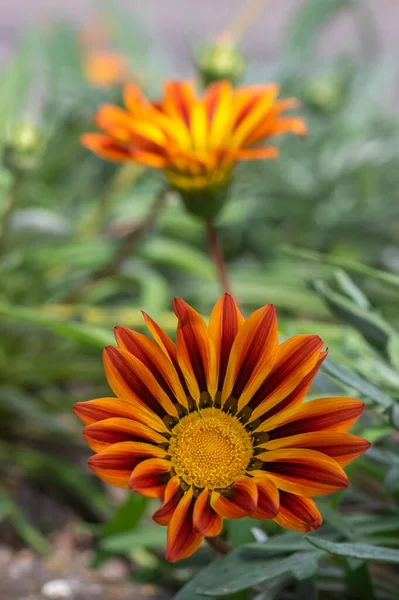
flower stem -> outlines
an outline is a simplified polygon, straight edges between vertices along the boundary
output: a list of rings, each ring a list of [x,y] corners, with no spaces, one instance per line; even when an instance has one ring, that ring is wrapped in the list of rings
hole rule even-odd
[[[219,281],[223,292],[232,293],[227,268],[218,239],[217,233],[214,227],[212,219],[207,219],[207,232],[209,253],[215,265]]]
[[[96,282],[111,276],[117,273],[121,265],[130,255],[142,239],[144,235],[152,225],[163,207],[166,199],[166,193],[164,189],[155,198],[149,212],[143,221],[126,233],[120,246],[109,260],[104,265],[93,272],[86,278],[79,281],[66,295],[62,301],[67,304],[74,304],[81,300],[88,290],[91,285]]]
[[[265,6],[270,0],[246,0],[236,15],[231,22],[221,34],[219,37],[220,40],[230,40],[236,43],[240,40],[248,28],[257,20]]]
[[[232,549],[227,542],[218,536],[214,537],[205,537],[206,542],[217,552],[220,554],[225,555],[229,553]]]
[[[9,193],[8,197],[8,201],[0,223],[0,252],[2,252],[4,248],[10,225],[12,217],[18,205],[20,185],[22,180],[22,176],[18,171],[14,171]]]

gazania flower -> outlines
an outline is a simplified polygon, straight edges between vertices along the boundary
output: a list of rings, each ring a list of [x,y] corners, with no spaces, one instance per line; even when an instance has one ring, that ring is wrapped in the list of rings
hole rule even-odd
[[[125,86],[124,99],[126,110],[112,105],[104,105],[97,112],[95,123],[104,133],[87,133],[82,136],[82,143],[103,158],[121,162],[139,162],[150,167],[163,169],[166,177],[172,186],[184,192],[218,189],[229,181],[235,163],[239,161],[276,158],[278,150],[273,146],[258,147],[259,142],[276,135],[291,132],[301,135],[306,134],[306,127],[300,118],[283,116],[284,110],[297,107],[297,101],[293,98],[277,100],[278,86],[274,84],[252,86],[233,89],[230,82],[222,81],[209,86],[202,97],[197,96],[191,83],[187,81],[169,81],[164,84],[164,95],[158,102],[148,102],[134,83]]]
[[[116,327],[117,347],[107,347],[104,352],[104,365],[109,384],[116,396],[76,403],[75,412],[85,425],[84,437],[96,454],[88,460],[91,469],[107,483],[126,488],[145,496],[160,499],[162,504],[152,517],[158,524],[168,526],[166,557],[171,562],[189,556],[198,548],[205,536],[216,536],[221,532],[224,518],[235,519],[248,516],[258,519],[272,519],[282,526],[297,531],[309,531],[319,528],[322,518],[312,498],[346,488],[348,481],[343,467],[366,450],[370,443],[346,432],[363,412],[363,403],[353,398],[324,398],[304,403],[304,398],[326,354],[322,340],[317,335],[297,335],[279,345],[275,309],[270,304],[262,307],[245,320],[231,296],[224,294],[214,307],[208,326],[197,312],[181,299],[175,299],[173,305],[178,319],[176,345],[146,313],[145,320],[154,340],[123,327]]]
[[[84,74],[87,81],[95,87],[101,88],[105,88],[125,83],[130,76],[130,70],[124,57],[119,53],[107,51],[90,51],[84,58]]]

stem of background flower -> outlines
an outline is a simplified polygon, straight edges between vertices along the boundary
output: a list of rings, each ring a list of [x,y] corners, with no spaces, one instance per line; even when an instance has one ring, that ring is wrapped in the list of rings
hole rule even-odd
[[[84,236],[89,236],[95,234],[101,229],[108,214],[111,205],[115,197],[130,186],[135,183],[144,171],[144,167],[138,164],[125,164],[119,168],[99,199],[92,212],[90,212],[80,228]]]
[[[230,23],[219,36],[219,41],[227,40],[236,43],[240,40],[245,32],[257,19],[266,5],[271,0],[247,0],[243,5]]]
[[[0,252],[2,252],[4,248],[6,240],[12,217],[18,205],[19,193],[20,186],[22,179],[21,173],[17,171],[13,171],[11,184],[8,196],[8,201],[0,223]]]
[[[95,271],[88,277],[79,281],[67,294],[62,300],[66,304],[73,304],[79,302],[88,291],[92,284],[113,275],[117,273],[121,265],[124,261],[131,254],[158,216],[165,203],[167,193],[164,188],[155,198],[149,212],[143,221],[126,233],[119,247],[107,263]]]
[[[227,267],[223,255],[218,239],[217,233],[214,227],[212,219],[207,219],[207,232],[209,253],[215,265],[219,281],[223,292],[232,293]]]
[[[205,537],[206,542],[217,552],[220,554],[224,555],[229,553],[232,549],[227,542],[218,536],[214,537]]]

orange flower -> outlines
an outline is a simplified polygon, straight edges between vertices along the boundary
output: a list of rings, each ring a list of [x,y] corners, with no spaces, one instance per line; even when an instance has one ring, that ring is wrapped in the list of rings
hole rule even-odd
[[[173,305],[178,319],[176,343],[145,313],[145,320],[154,340],[123,327],[115,328],[117,347],[107,347],[104,352],[104,369],[116,398],[107,397],[75,404],[75,412],[85,425],[84,436],[88,444],[96,453],[89,461],[90,468],[107,483],[130,489],[144,496],[158,498],[163,502],[152,518],[158,523],[168,526],[166,558],[175,561],[193,554],[205,536],[217,536],[222,530],[223,518],[236,519],[247,516],[259,519],[272,519],[282,526],[297,531],[310,531],[320,527],[322,518],[311,497],[327,494],[345,488],[349,482],[342,468],[366,450],[370,443],[346,432],[363,412],[364,403],[352,398],[325,398],[303,403],[304,399],[327,352],[322,350],[323,342],[317,335],[298,335],[279,345],[275,310],[272,305],[266,305],[244,320],[232,297],[225,293],[213,308],[208,326],[197,312],[181,299],[175,299]]]
[[[124,99],[126,110],[112,105],[103,105],[97,112],[94,123],[105,133],[87,133],[82,136],[82,143],[103,158],[121,162],[139,162],[151,167],[163,169],[167,179],[173,186],[181,190],[199,190],[218,188],[229,180],[235,163],[239,161],[276,158],[277,152],[276,147],[253,147],[266,138],[288,132],[305,136],[306,128],[301,118],[281,116],[284,110],[297,107],[297,101],[293,98],[277,100],[278,86],[274,84],[249,86],[236,89],[226,80],[209,86],[202,97],[197,96],[191,83],[187,81],[169,81],[164,84],[164,96],[157,103],[146,100],[135,84],[125,86]]]
[[[120,54],[108,51],[91,51],[84,57],[84,74],[87,81],[95,87],[101,88],[105,88],[124,83],[129,77],[129,70],[125,58]]]

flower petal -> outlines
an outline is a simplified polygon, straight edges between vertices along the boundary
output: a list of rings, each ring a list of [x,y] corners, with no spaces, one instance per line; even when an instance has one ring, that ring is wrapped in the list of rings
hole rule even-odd
[[[138,463],[145,458],[157,456],[162,457],[166,455],[165,450],[150,444],[139,442],[119,442],[108,447],[100,452],[89,458],[88,463],[89,467],[105,482],[119,487],[128,487],[129,478]]]
[[[275,427],[289,420],[290,416],[298,410],[298,406],[302,404],[318,372],[320,367],[327,355],[327,351],[320,353],[320,357],[315,366],[302,380],[296,388],[282,400],[274,405],[260,416],[261,423],[256,429],[257,432],[268,432]],[[253,416],[250,418],[252,423]]]
[[[370,446],[369,442],[359,437],[346,433],[325,431],[319,432],[315,432],[305,433],[277,439],[266,443],[261,446],[267,450],[274,450],[286,448],[305,448],[315,450],[334,458],[343,467],[365,452]]]
[[[245,143],[246,138],[255,131],[266,117],[274,102],[278,93],[278,85],[273,84],[264,87],[263,93],[256,98],[256,100],[241,118],[232,136],[231,142],[231,146],[234,150],[240,147]]]
[[[222,516],[231,519],[238,519],[249,515],[255,511],[257,507],[258,495],[257,487],[253,479],[247,476],[239,478],[228,490],[221,493],[212,490],[210,503],[213,509]]]
[[[203,536],[211,537],[218,536],[221,532],[223,525],[223,517],[214,511],[210,503],[210,495],[208,490],[204,489],[195,501],[193,513],[193,525],[195,530]]]
[[[177,506],[170,521],[168,526],[166,552],[166,559],[171,562],[175,562],[181,559],[191,556],[198,548],[203,540],[203,536],[194,531],[193,526],[193,506],[194,500],[191,486],[184,494]]]
[[[73,410],[77,417],[86,425],[99,421],[113,417],[121,417],[135,419],[135,410],[131,403],[117,398],[109,397],[105,397],[83,402],[78,402],[74,404]]]
[[[201,392],[208,391],[212,398],[215,394],[217,385],[216,378],[216,359],[214,347],[209,335],[207,327],[204,320],[196,311],[180,298],[173,299],[173,308],[179,320],[176,339],[178,360],[191,394],[194,399],[198,399]]]
[[[240,149],[235,152],[235,156],[238,161],[250,161],[264,159],[273,159],[277,157],[279,152],[276,147],[269,146],[267,147],[254,148],[246,149]]]
[[[180,486],[180,479],[176,475],[169,480],[165,488],[164,501],[161,507],[152,515],[152,519],[157,523],[164,526],[168,525],[179,502],[183,494],[183,491]]]
[[[171,464],[169,460],[164,460],[160,458],[150,458],[141,462],[136,466],[131,474],[128,484],[128,487],[134,491],[146,497],[159,498],[163,498],[165,487],[170,477]]]
[[[128,148],[114,140],[107,135],[98,133],[86,133],[81,135],[80,140],[82,145],[101,157],[107,160],[119,162],[125,162],[134,161]]]
[[[90,448],[97,452],[113,444],[124,441],[143,441],[155,444],[163,444],[167,443],[167,438],[152,429],[146,425],[132,419],[117,417],[114,417],[95,422],[85,427],[83,431],[83,435]]]
[[[264,461],[263,471],[276,485],[281,490],[305,496],[316,496],[328,494],[346,488],[349,482],[345,473],[335,460],[318,451],[299,448],[294,452],[290,449],[284,449],[269,451],[259,454],[258,458]],[[250,472],[256,476],[258,472]]]
[[[282,527],[292,530],[302,532],[307,532],[318,529],[322,523],[322,517],[317,508],[313,500],[305,497],[292,494],[286,492],[280,491],[280,508],[278,516],[273,520]]]
[[[258,492],[258,501],[256,510],[249,516],[255,519],[272,519],[277,516],[279,509],[279,491],[273,481],[266,477],[256,477],[254,480],[256,484]]]
[[[187,397],[180,382],[179,377],[173,365],[159,346],[153,341],[144,335],[124,327],[115,327],[115,337],[119,347],[131,353],[145,365],[153,375],[166,394],[171,398],[172,402],[178,401],[183,406],[188,408]]]
[[[233,343],[239,329],[245,321],[233,297],[226,293],[221,296],[211,312],[208,328],[209,334],[215,345],[218,377],[218,390],[222,389],[225,376],[230,353]]]
[[[154,377],[144,364],[131,354],[118,348],[109,346],[104,349],[103,358],[104,368],[109,385],[117,396],[125,398],[129,401],[134,402],[141,407],[142,412],[148,420],[148,422],[137,416],[136,418],[141,421],[160,431],[165,430],[162,418],[166,413],[176,417],[179,417],[176,409],[168,397],[156,381]]]
[[[280,413],[270,419],[268,423],[268,427],[269,435],[271,440],[298,434],[319,431],[327,431],[346,432],[358,419],[364,410],[364,403],[353,398],[345,397],[332,397],[319,399],[306,402],[294,411],[288,414]]]
[[[232,346],[222,393],[222,404],[231,396],[238,400],[238,411],[243,408],[266,378],[271,370],[275,361],[278,341],[276,314],[274,306],[266,305],[253,313],[239,329]]]
[[[298,335],[289,339],[278,347],[277,359],[268,377],[254,395],[249,404],[253,410],[251,418],[254,420],[258,418],[267,410],[272,408],[291,393],[301,382],[304,378],[315,366],[319,358],[323,345],[323,341],[316,335]]]

